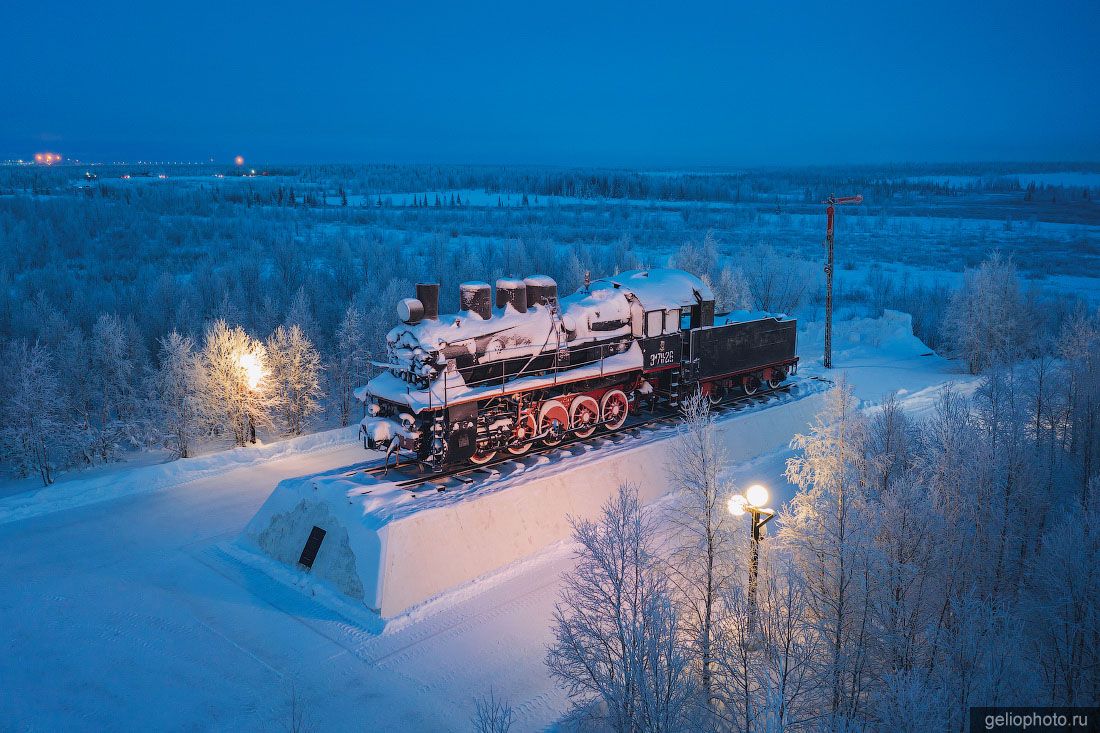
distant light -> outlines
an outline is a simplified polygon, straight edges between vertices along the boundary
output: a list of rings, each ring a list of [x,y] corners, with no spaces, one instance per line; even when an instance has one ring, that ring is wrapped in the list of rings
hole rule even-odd
[[[740,494],[733,494],[728,501],[728,509],[731,514],[735,516],[741,516],[745,514],[746,498]]]
[[[243,165],[245,161],[243,155],[237,155],[234,159],[235,164],[238,166],[243,166]]]
[[[765,487],[759,484],[754,484],[747,489],[745,493],[746,498],[749,505],[755,508],[763,507],[769,501],[769,493]]]

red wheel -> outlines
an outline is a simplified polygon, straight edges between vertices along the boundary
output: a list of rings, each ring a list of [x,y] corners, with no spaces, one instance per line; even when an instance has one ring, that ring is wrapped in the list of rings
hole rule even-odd
[[[496,451],[482,451],[480,450],[470,457],[470,462],[476,465],[483,465],[488,463],[494,459],[496,455]]]
[[[758,392],[760,383],[758,379],[755,375],[748,375],[743,378],[743,388],[746,395],[753,395]]]
[[[564,438],[569,424],[569,415],[564,406],[556,400],[551,400],[544,403],[540,408],[539,433],[544,436],[542,440],[544,444],[551,446],[560,444]]]
[[[603,397],[600,404],[601,420],[605,429],[613,431],[619,429],[625,422],[629,413],[629,402],[626,395],[620,390],[614,389],[607,392]]]
[[[586,395],[582,395],[575,398],[570,407],[570,426],[575,435],[581,438],[587,438],[595,432],[599,419],[599,407],[594,398]]]
[[[717,383],[712,383],[710,389],[707,394],[708,399],[711,405],[717,405],[721,403],[725,396],[724,391]]]
[[[771,377],[768,380],[768,384],[771,389],[774,389],[780,386],[787,376],[783,369],[776,369],[772,371]]]
[[[513,443],[507,447],[507,451],[514,455],[522,455],[529,451],[533,445],[532,437],[537,434],[537,428],[534,416],[528,413],[520,417],[513,429]]]

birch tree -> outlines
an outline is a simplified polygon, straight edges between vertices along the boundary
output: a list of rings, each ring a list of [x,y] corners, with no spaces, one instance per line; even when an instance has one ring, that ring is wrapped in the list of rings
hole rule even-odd
[[[732,520],[727,508],[728,499],[735,489],[723,476],[727,466],[727,455],[717,430],[707,397],[698,391],[685,400],[682,408],[683,420],[671,447],[666,470],[669,480],[680,490],[668,513],[671,526],[669,572],[680,610],[679,616],[683,633],[690,639],[704,703],[709,716],[715,713],[715,681],[714,638],[724,592],[737,568],[733,561]]]
[[[217,320],[207,329],[200,355],[200,363],[204,373],[201,400],[204,411],[211,416],[215,429],[225,431],[232,435],[235,445],[244,446],[254,437],[255,429],[272,427],[272,410],[281,403],[269,377],[265,344],[250,337],[239,327],[229,327],[223,320]]]
[[[351,410],[354,403],[353,391],[364,383],[368,375],[369,353],[366,343],[366,331],[362,313],[354,305],[349,305],[337,330],[337,354],[334,377],[335,385],[339,395],[341,426],[347,426],[350,421]]]
[[[297,436],[302,434],[309,419],[321,409],[319,400],[324,394],[321,382],[321,360],[318,351],[296,323],[288,328],[279,326],[268,340],[266,346],[266,367],[271,391],[278,395],[278,409],[287,433]]]
[[[819,414],[809,433],[796,435],[791,445],[802,454],[788,460],[786,478],[801,489],[790,504],[780,535],[794,565],[806,581],[808,612],[822,641],[822,659],[828,692],[823,711],[835,726],[859,718],[864,711],[868,682],[870,602],[868,585],[872,576],[870,518],[866,510],[863,455],[866,427],[848,384],[842,380],[827,394],[825,410]]]
[[[159,367],[154,380],[164,442],[176,457],[189,458],[195,438],[203,431],[205,414],[202,397],[205,388],[204,377],[192,339],[173,331],[160,340]]]
[[[6,398],[3,404],[3,425],[0,431],[7,456],[21,475],[37,475],[45,487],[52,484],[66,438],[64,419],[65,409],[60,392],[60,383],[52,363],[52,354],[48,349],[37,342],[32,346],[21,340],[10,343],[4,352],[7,377],[4,384]]]
[[[687,725],[693,691],[689,662],[676,640],[677,620],[656,552],[656,535],[652,520],[644,515],[635,488],[624,485],[606,504],[598,521],[575,520],[573,538],[577,544],[575,568],[564,576],[562,595],[554,610],[552,628],[554,639],[546,658],[551,675],[564,686],[579,713],[600,719],[614,731],[679,731]]]

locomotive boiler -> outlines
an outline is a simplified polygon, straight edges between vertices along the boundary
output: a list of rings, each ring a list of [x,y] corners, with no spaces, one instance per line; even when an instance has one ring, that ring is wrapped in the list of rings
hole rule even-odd
[[[388,332],[386,369],[356,393],[368,408],[360,430],[365,446],[390,452],[400,449],[414,453],[419,461],[437,470],[468,463],[487,464],[500,454],[521,456],[537,446],[554,446],[571,437],[585,438],[600,430],[618,430],[638,407],[676,409],[685,395],[698,389],[716,403],[733,394],[752,394],[765,385],[775,388],[797,369],[795,321],[782,315],[742,311],[716,315],[713,292],[700,277],[674,269],[634,270],[592,282],[571,296],[559,298],[555,281],[545,276],[497,280],[495,289],[483,281],[460,284],[460,311],[449,315],[438,314],[439,285],[418,283],[415,296],[396,304],[400,324]]]

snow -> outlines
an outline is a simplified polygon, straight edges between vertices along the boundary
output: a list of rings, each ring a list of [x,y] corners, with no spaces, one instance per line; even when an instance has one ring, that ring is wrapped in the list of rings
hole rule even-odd
[[[388,371],[372,379],[367,386],[368,393],[397,404],[406,405],[416,413],[434,406],[451,405],[483,398],[487,396],[550,386],[561,382],[641,369],[643,361],[642,353],[637,343],[632,343],[626,351],[589,364],[543,376],[522,377],[509,382],[505,385],[491,384],[472,387],[468,386],[458,371],[446,371],[443,379],[434,380],[427,389],[417,389]]]
[[[153,465],[138,466],[97,472],[91,478],[78,473],[67,474],[50,486],[0,499],[0,524],[136,494],[179,487],[194,481],[219,475],[234,469],[258,465],[284,457],[328,450],[358,442],[358,427],[321,432],[259,446],[237,448],[199,457],[179,460]]]
[[[0,623],[5,651],[0,666],[4,727],[36,730],[267,730],[283,728],[291,688],[297,688],[313,730],[468,730],[474,698],[490,690],[516,707],[516,730],[546,730],[568,709],[564,693],[549,679],[543,663],[561,573],[573,567],[569,542],[550,543],[538,552],[415,607],[381,627],[321,583],[262,555],[242,550],[233,542],[281,481],[371,460],[358,442],[334,441],[329,449],[286,451],[264,461],[233,462],[166,491],[131,490],[136,481],[128,468],[113,473],[122,495],[110,502],[106,485],[95,499],[63,511],[44,509],[0,525],[4,562],[0,564]],[[902,388],[906,409],[927,410],[941,382],[973,379],[903,335],[897,316],[837,323],[834,359],[869,408],[887,389]],[[781,476],[788,449],[764,453],[736,463],[729,476],[741,486],[760,480],[786,499],[792,490]],[[816,372],[821,346],[819,325],[801,324],[802,376]],[[630,450],[597,441],[554,469],[567,473],[570,461],[592,461],[599,450]],[[524,462],[497,480],[503,485],[551,467]],[[603,482],[602,476],[575,470],[575,481]],[[75,486],[51,495],[62,501],[78,491]]]
[[[713,293],[708,285],[696,276],[680,270],[670,269],[651,269],[647,270],[631,270],[612,277],[592,282],[592,290],[622,287],[636,295],[647,310],[675,308],[715,299]]]
[[[636,485],[644,502],[652,502],[671,487],[664,471],[674,427],[664,427],[613,443],[609,441],[595,450],[577,447],[520,461],[466,486],[456,481],[441,492],[428,483],[411,492],[362,473],[350,474],[344,469],[282,482],[242,534],[239,545],[293,567],[314,525],[328,531],[309,577],[361,602],[387,620],[432,597],[516,561],[570,535],[569,517],[593,518],[622,482]],[[821,406],[820,397],[829,382],[804,380],[792,386],[787,401],[758,404],[746,411],[725,413],[718,423],[733,460],[744,460],[787,444],[796,432],[805,430]],[[599,475],[600,481],[584,480]]]

